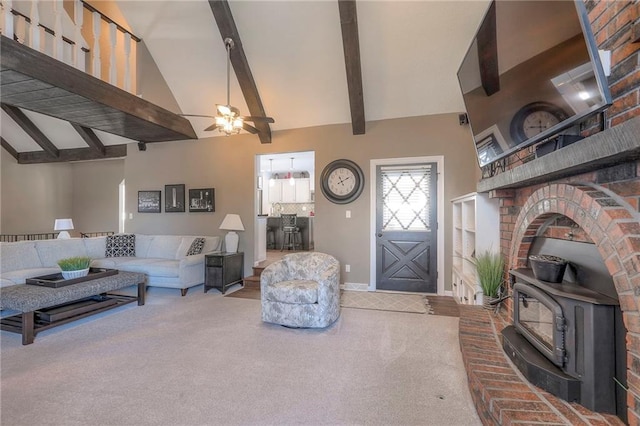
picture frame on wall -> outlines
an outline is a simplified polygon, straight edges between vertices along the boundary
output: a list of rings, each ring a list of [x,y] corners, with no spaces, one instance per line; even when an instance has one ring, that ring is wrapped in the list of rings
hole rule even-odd
[[[161,190],[144,190],[142,191],[138,191],[138,213],[161,213]]]
[[[215,212],[215,188],[205,188],[203,189],[189,189],[189,212]]]
[[[171,185],[165,185],[165,213],[176,212],[185,212],[185,184],[173,184]]]

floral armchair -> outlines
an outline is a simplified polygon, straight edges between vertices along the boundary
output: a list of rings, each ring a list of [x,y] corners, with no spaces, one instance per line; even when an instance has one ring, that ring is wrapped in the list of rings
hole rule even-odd
[[[336,321],[340,313],[340,264],[335,258],[327,254],[316,252],[303,252],[286,255],[280,260],[273,263],[265,268],[261,275],[261,287],[262,321],[291,327],[310,328],[324,328]]]

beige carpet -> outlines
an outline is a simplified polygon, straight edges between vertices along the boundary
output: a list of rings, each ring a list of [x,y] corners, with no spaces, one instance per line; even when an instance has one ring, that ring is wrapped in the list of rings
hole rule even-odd
[[[218,292],[205,292],[198,286],[182,298],[176,289],[150,288],[145,306],[128,305],[79,321],[39,333],[33,345],[23,346],[19,335],[1,331],[0,421],[1,425],[96,426],[312,425],[452,425],[480,425],[467,385],[467,379],[459,347],[457,318],[360,309],[343,309],[337,322],[326,330],[292,329],[260,322],[261,303],[256,300],[224,297]]]
[[[427,299],[425,295],[382,292],[354,291],[343,290],[341,294],[341,307],[376,310],[401,312],[418,313],[423,314],[432,312]]]

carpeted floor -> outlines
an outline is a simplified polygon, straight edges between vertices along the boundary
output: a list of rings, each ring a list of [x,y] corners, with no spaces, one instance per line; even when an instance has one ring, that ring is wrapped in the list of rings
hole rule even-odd
[[[274,425],[279,424],[340,425],[372,424],[397,425],[480,425],[470,396],[459,347],[457,318],[363,309],[343,309],[337,322],[326,329],[290,329],[260,322],[260,302],[253,300],[222,296],[196,287],[182,298],[176,290],[153,288],[149,290],[145,307],[129,305],[40,333],[32,345],[22,346],[19,334],[1,331],[0,423],[4,425],[236,425]]]

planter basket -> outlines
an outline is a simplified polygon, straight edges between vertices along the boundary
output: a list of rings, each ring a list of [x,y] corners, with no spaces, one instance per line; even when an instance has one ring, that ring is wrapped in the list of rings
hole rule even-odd
[[[535,278],[539,280],[555,283],[559,283],[562,282],[564,274],[567,264],[567,260],[555,256],[539,254],[541,255],[533,255],[529,256],[529,259]]]
[[[90,267],[85,269],[72,271],[63,271],[61,272],[64,279],[70,279],[79,278],[88,275]]]

